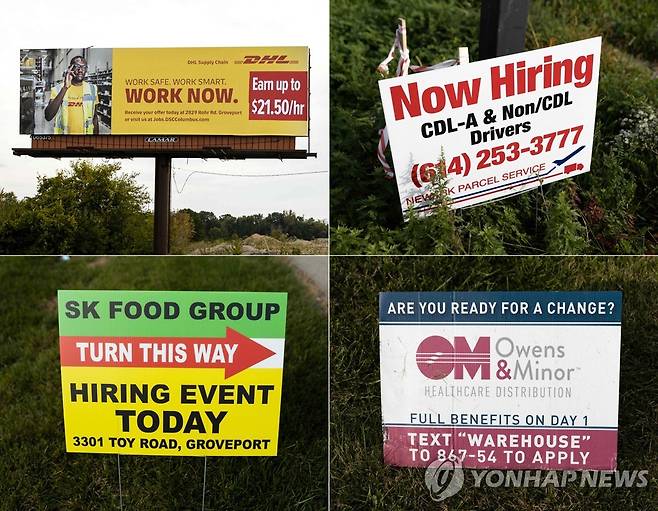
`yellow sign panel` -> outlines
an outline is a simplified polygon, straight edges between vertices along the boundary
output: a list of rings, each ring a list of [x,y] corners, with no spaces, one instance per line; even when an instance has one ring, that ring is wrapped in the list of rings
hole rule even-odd
[[[306,136],[308,129],[308,47],[270,47],[266,48],[130,48],[113,50],[111,134],[212,134],[235,135],[279,135]]]
[[[250,369],[223,382],[223,370],[201,369],[156,369],[100,367],[62,367],[62,382],[64,394],[64,412],[66,419],[66,446],[68,452],[116,453],[120,449],[121,454],[164,455],[178,455],[269,456],[277,454],[279,416],[278,409],[281,398],[282,369]]]

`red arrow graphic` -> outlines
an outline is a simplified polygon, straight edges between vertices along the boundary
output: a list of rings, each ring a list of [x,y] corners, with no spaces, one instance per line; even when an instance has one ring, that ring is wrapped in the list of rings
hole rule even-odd
[[[250,338],[227,326],[225,338],[136,337],[110,336],[60,336],[60,358],[62,366],[131,367],[224,368],[226,379],[274,355],[273,351]]]

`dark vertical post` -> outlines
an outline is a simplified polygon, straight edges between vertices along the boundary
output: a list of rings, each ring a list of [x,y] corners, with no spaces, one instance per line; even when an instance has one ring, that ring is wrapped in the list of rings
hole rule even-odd
[[[154,211],[154,242],[153,246],[154,254],[161,255],[169,253],[169,231],[170,209],[171,173],[171,157],[167,156],[157,156],[155,159],[155,188]]]
[[[491,58],[520,52],[524,51],[525,36],[530,0],[482,0],[481,10],[479,46],[479,59],[483,60]]]

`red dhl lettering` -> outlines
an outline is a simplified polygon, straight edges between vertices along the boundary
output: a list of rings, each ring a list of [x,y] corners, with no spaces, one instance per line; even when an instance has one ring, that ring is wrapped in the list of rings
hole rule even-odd
[[[262,56],[256,55],[249,56],[245,56],[242,64],[286,64],[291,62],[287,59],[287,55],[266,55]]]

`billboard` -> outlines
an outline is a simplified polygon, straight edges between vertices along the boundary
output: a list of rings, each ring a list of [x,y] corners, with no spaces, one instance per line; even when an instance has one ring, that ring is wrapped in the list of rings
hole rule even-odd
[[[402,211],[406,219],[412,210],[419,215],[430,214],[436,203],[435,191],[437,174],[446,176],[446,194],[449,206],[456,209],[496,200],[530,190],[545,184],[586,173],[590,168],[597,99],[601,37],[471,63],[382,80],[379,85],[391,148]]]
[[[30,49],[20,50],[20,133],[35,135],[108,135],[258,135],[307,136],[309,113],[309,51],[307,47],[239,47],[233,48],[136,48]]]
[[[470,468],[584,470],[615,470],[617,461],[617,449],[622,293],[614,292],[393,292],[380,294],[380,355],[382,412],[385,463],[398,466],[426,467],[435,461],[453,461]]]
[[[59,290],[58,297],[61,372],[66,452],[188,456],[276,456],[281,402],[287,293],[227,292],[94,291]]]

